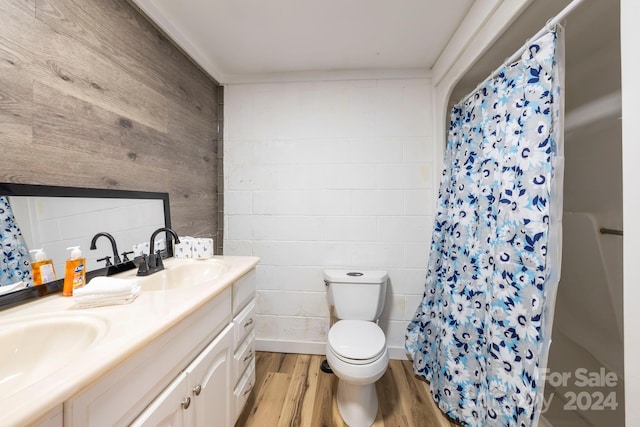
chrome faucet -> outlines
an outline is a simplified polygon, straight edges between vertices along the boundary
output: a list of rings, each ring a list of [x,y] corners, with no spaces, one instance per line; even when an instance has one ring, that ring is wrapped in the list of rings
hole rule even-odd
[[[137,275],[140,276],[144,276],[149,275],[164,269],[164,266],[162,260],[162,252],[159,250],[154,253],[156,236],[161,232],[166,232],[172,236],[175,244],[180,243],[179,237],[175,231],[169,228],[164,227],[158,229],[153,232],[150,239],[149,250],[150,254],[148,256],[143,254],[141,258]]]
[[[109,239],[112,248],[114,261],[113,262],[116,266],[122,262],[118,253],[117,245],[115,239],[111,234],[104,232],[98,232],[92,239],[90,247],[90,250],[97,250],[96,243],[98,238],[103,236]],[[105,257],[100,260],[106,260],[108,267],[110,264],[109,257]]]

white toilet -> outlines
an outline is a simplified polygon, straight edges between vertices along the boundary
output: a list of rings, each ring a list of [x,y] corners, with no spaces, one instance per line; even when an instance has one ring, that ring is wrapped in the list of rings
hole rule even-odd
[[[326,351],[327,360],[331,368],[339,379],[336,399],[339,411],[345,423],[352,427],[370,427],[375,420],[378,408],[378,401],[375,386],[375,382],[382,377],[388,367],[389,357],[384,333],[376,322],[382,313],[385,300],[388,275],[386,271],[372,270],[361,270],[357,271],[332,269],[324,271],[324,279],[327,286],[329,305],[333,306],[335,318],[340,319],[329,330]]]

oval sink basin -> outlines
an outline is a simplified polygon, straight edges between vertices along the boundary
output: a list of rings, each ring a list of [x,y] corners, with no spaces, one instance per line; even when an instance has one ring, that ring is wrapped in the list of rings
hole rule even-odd
[[[210,259],[208,260],[182,260],[165,266],[164,270],[145,277],[138,278],[141,287],[143,291],[152,291],[173,289],[196,285],[213,280],[229,270],[229,265],[223,261]]]
[[[79,357],[81,352],[89,347],[105,334],[107,327],[106,321],[96,317],[78,314],[62,315],[43,316],[24,318],[0,323],[0,400],[35,383],[75,360]]]

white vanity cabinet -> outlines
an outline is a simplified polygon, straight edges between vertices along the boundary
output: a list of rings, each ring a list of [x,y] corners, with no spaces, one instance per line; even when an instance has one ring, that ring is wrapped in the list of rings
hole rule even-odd
[[[232,287],[233,315],[233,350],[232,375],[233,394],[231,404],[232,421],[235,425],[255,384],[255,315],[256,273],[255,268],[235,282]]]
[[[210,300],[128,358],[102,378],[64,403],[64,427],[139,426],[190,426],[233,427],[255,382],[254,328],[255,294],[255,269],[251,269]]]
[[[78,395],[64,402],[64,427],[113,426],[128,425],[144,412],[152,420],[150,404],[162,408],[158,414],[168,418],[167,407],[162,405],[162,400],[170,401],[175,393],[180,394],[180,400],[190,397],[193,402],[194,396],[181,389],[181,376],[185,376],[196,385],[201,385],[203,390],[208,389],[211,381],[222,381],[220,394],[226,394],[222,406],[216,405],[224,413],[216,416],[216,420],[228,420],[229,416],[230,383],[231,335],[231,289],[227,288],[218,295],[136,353],[103,378]],[[184,387],[191,385],[186,381]],[[229,424],[219,423],[223,427]]]
[[[160,425],[175,426],[214,426],[231,427],[230,398],[230,363],[232,332],[232,326],[230,325],[217,336],[200,354],[136,419],[130,426],[137,427],[155,427]]]
[[[232,427],[240,414],[255,382],[254,326],[255,296],[255,269],[252,269],[208,302],[140,350],[100,380],[64,403],[64,427],[139,426],[193,426]]]

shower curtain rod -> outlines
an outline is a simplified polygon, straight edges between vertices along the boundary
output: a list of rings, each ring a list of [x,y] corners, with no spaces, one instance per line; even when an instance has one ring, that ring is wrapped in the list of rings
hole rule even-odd
[[[480,87],[487,81],[497,76],[501,69],[506,65],[513,63],[517,58],[521,56],[524,51],[527,47],[529,41],[537,39],[552,28],[567,16],[585,0],[573,0],[555,16],[547,21],[544,27],[539,30],[536,34],[529,38],[527,40],[524,45],[519,48],[515,53],[508,58],[486,78],[471,92],[463,98],[459,103],[467,100],[472,95],[477,92]]]

